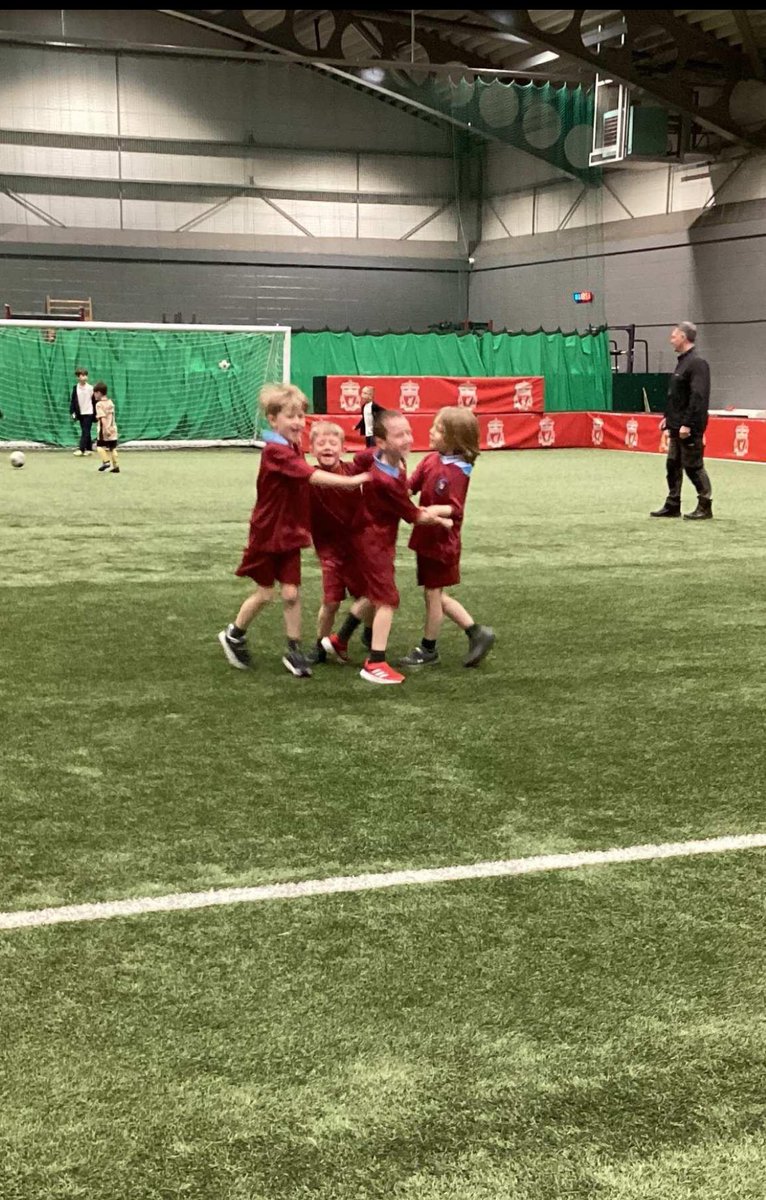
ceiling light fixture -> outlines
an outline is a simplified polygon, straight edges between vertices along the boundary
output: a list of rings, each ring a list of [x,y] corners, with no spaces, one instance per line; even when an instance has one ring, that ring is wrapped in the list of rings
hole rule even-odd
[[[373,84],[381,84],[385,78],[385,71],[379,67],[367,67],[360,69],[359,74],[360,78],[364,81]]]

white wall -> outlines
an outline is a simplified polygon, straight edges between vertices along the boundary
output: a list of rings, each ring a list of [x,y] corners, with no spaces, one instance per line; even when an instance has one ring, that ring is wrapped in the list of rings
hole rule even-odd
[[[738,159],[711,165],[637,164],[605,169],[603,186],[588,189],[526,154],[511,148],[493,146],[489,148],[483,224],[483,241],[490,242],[530,235],[659,215],[703,210],[718,203],[744,202],[766,197],[766,153],[752,153],[742,162]],[[568,218],[569,209],[584,190],[584,199]]]
[[[21,228],[60,223],[75,229],[175,231],[185,226],[205,234],[293,237],[305,228],[307,237],[401,239],[455,198],[455,176],[450,133],[323,75],[293,66],[198,59],[147,57],[0,46],[0,106],[6,135],[0,135],[0,183],[22,202],[0,195],[0,220]],[[453,203],[411,237],[457,245],[459,231]],[[250,193],[232,197],[233,187]]]

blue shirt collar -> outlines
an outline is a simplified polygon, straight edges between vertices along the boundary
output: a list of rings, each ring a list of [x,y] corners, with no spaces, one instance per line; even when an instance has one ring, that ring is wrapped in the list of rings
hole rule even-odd
[[[467,477],[472,474],[473,466],[463,459],[458,455],[448,455],[440,454],[441,461],[446,465],[456,465],[462,472]]]
[[[399,477],[401,468],[392,466],[381,459],[377,453],[373,459],[374,466],[376,466],[387,475],[391,477]]]
[[[264,442],[291,446],[291,443],[285,438],[272,430],[269,430],[262,433],[261,437]]]

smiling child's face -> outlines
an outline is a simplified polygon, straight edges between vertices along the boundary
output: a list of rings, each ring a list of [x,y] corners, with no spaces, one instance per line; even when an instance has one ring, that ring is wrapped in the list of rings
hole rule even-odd
[[[333,469],[339,463],[343,448],[343,440],[335,433],[331,431],[317,433],[312,442],[312,450],[321,467],[325,469]]]
[[[299,407],[281,409],[273,418],[268,418],[275,432],[293,444],[300,445],[301,436],[305,427],[305,414]]]

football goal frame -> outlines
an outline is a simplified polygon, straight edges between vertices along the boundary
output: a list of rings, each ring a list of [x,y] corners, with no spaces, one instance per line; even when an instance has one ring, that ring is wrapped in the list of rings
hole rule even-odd
[[[85,321],[40,317],[0,318],[0,357],[6,358],[5,381],[0,398],[0,446],[6,449],[48,449],[69,446],[74,431],[65,400],[75,383],[74,365],[87,366],[91,385],[104,377],[116,404],[120,446],[135,449],[180,449],[262,445],[258,435],[263,424],[258,407],[258,393],[263,383],[290,383],[292,327],[285,325],[212,324],[200,323]],[[179,356],[178,405],[186,403],[188,409],[174,425],[172,415],[164,414],[169,436],[151,436],[150,422],[132,420],[135,408],[145,397],[130,396],[128,363],[135,378],[142,359],[142,345],[150,348],[150,357],[164,369],[163,348],[156,335],[167,335]],[[39,336],[26,348],[35,370],[10,372],[7,357],[2,355],[4,330],[39,331]],[[201,436],[195,416],[195,389],[213,416],[209,433]],[[126,336],[123,343],[106,339],[100,344],[91,335],[99,331]],[[73,330],[78,336],[54,351],[58,333]],[[35,401],[39,401],[39,417],[36,421]],[[191,367],[180,359],[192,357]],[[243,360],[240,378],[238,356]],[[255,358],[262,353],[264,366]],[[253,339],[252,347],[242,339]]]

